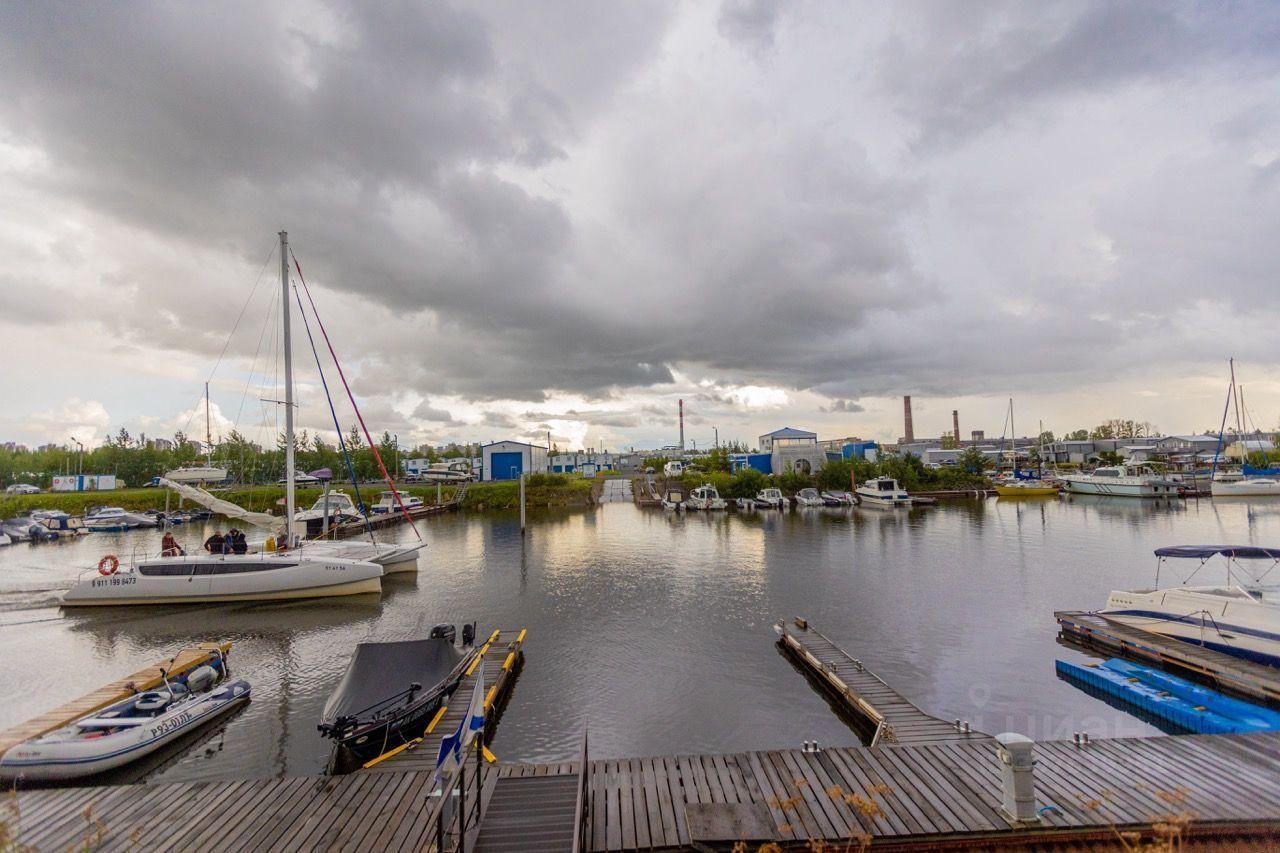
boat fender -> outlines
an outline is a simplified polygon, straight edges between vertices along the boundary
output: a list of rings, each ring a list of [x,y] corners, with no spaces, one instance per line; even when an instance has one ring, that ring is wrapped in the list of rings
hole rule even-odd
[[[119,566],[119,560],[115,554],[108,554],[101,559],[98,564],[98,570],[101,575],[108,576],[116,573]]]
[[[203,665],[193,670],[187,677],[186,682],[192,692],[204,692],[218,682],[218,673],[210,665]]]

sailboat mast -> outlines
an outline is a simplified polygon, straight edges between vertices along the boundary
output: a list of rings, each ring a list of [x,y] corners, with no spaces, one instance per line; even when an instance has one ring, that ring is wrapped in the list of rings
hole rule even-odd
[[[206,400],[206,456],[207,466],[211,467],[211,455],[212,451],[211,432],[210,407],[209,396],[209,383],[205,382]]]
[[[1010,437],[1010,445],[1013,469],[1017,471],[1018,467],[1017,462],[1016,439],[1016,428],[1014,424],[1014,414],[1013,399],[1009,398],[1009,423],[1011,436]]]
[[[295,511],[295,464],[294,441],[294,413],[291,346],[288,247],[287,231],[279,231],[280,245],[284,362],[285,378],[285,505],[284,540],[287,546],[292,546],[292,521]]]

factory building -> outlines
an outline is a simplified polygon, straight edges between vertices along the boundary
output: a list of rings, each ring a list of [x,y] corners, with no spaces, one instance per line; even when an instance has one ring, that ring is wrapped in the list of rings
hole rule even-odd
[[[546,473],[548,469],[548,451],[545,447],[510,440],[490,443],[481,447],[482,479],[485,481],[518,479],[522,473]]]

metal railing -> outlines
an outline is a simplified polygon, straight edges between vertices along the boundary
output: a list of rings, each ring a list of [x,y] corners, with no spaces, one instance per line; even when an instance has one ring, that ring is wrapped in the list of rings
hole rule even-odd
[[[579,778],[575,808],[574,829],[574,836],[572,853],[581,853],[588,848],[588,836],[590,829],[590,780],[588,760],[588,728],[584,726],[579,761]]]

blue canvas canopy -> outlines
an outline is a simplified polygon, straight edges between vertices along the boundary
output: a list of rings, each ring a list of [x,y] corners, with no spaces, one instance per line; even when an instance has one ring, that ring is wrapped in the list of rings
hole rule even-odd
[[[1256,546],[1231,546],[1217,545],[1201,546],[1184,545],[1159,548],[1154,551],[1156,556],[1161,557],[1206,559],[1219,554],[1229,558],[1244,559],[1271,559],[1280,560],[1280,548],[1268,548]]]
[[[1256,468],[1246,463],[1242,467],[1243,474],[1246,476],[1264,476],[1273,477],[1280,476],[1280,468]]]

